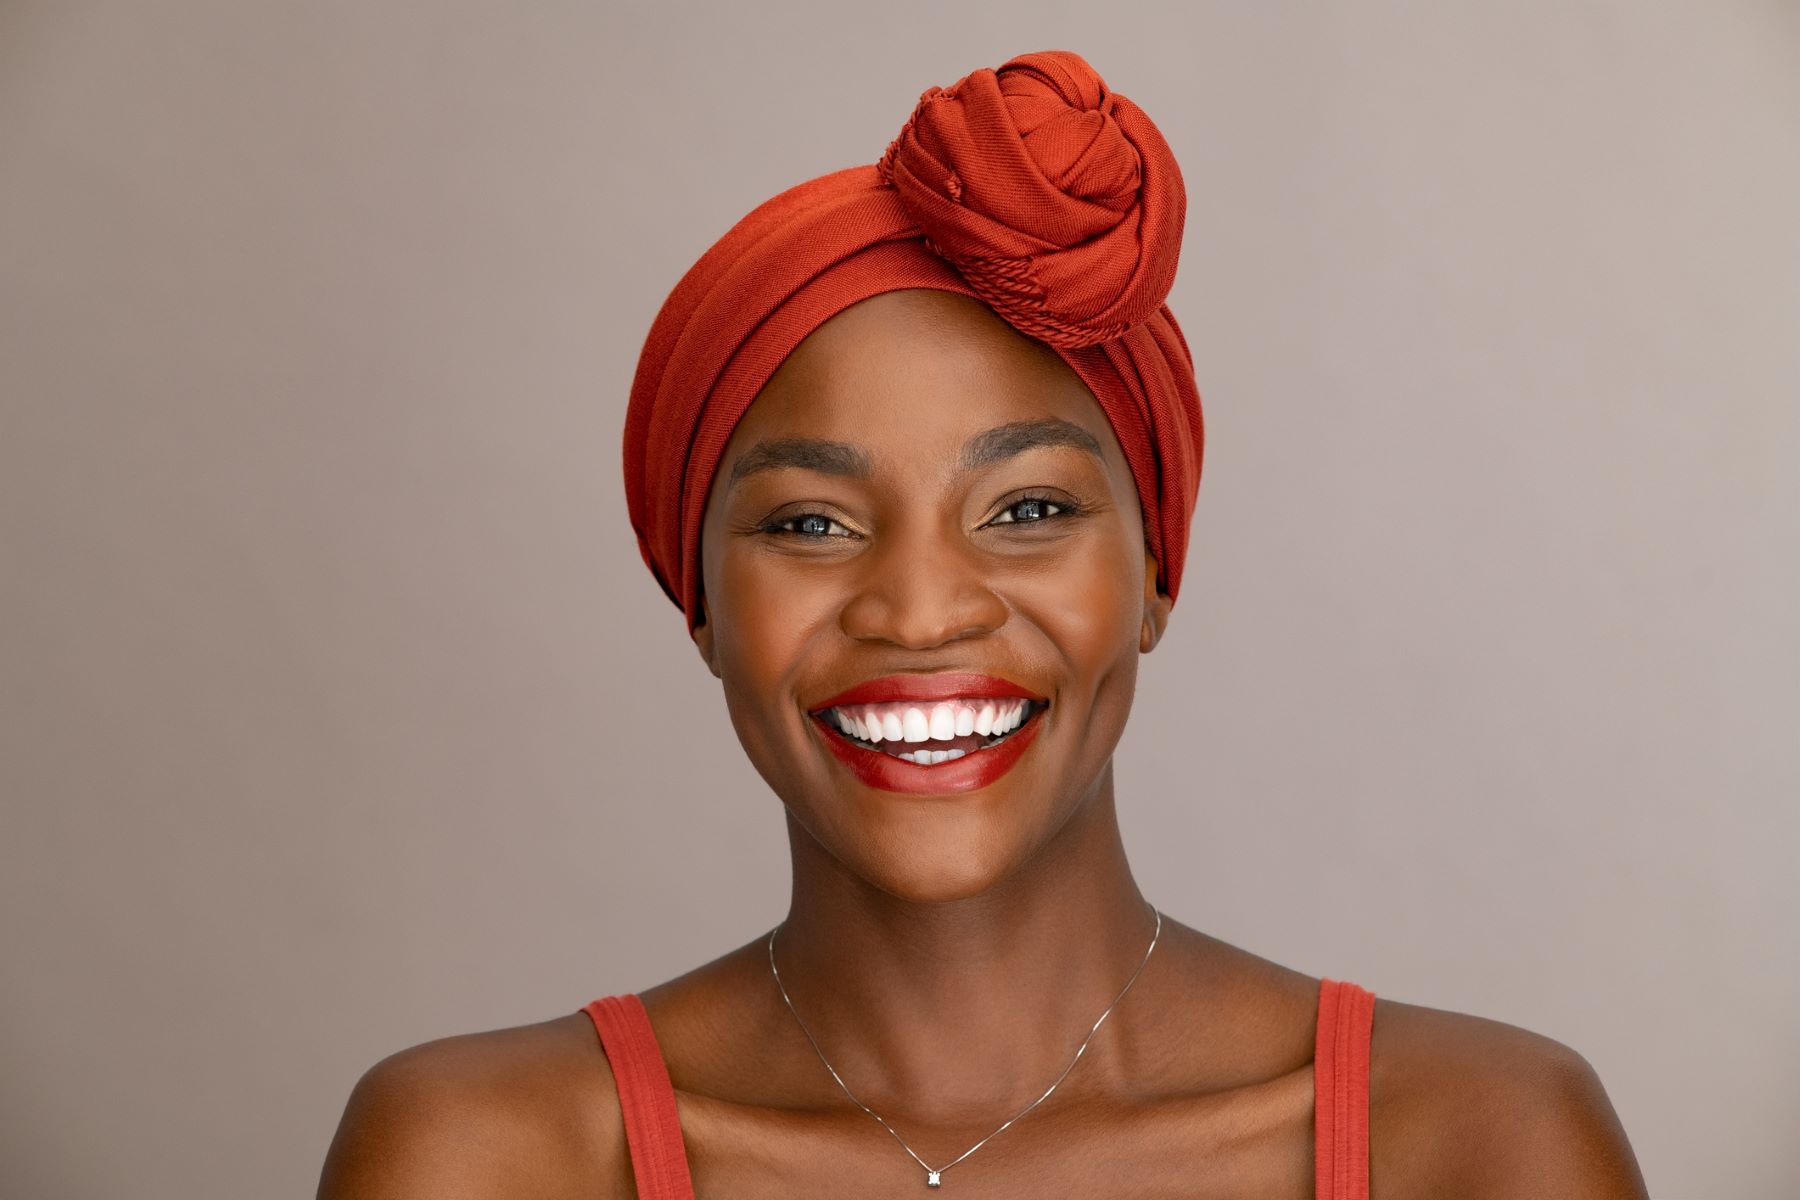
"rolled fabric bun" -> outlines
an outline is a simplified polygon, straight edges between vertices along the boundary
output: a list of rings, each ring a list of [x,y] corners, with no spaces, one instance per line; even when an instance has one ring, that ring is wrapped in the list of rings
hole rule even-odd
[[[1112,91],[1082,58],[1065,50],[1017,56],[997,70],[979,69],[949,88],[930,88],[877,165],[882,179],[893,186],[930,247],[957,268],[981,298],[1023,332],[1056,347],[1079,348],[1114,339],[1150,318],[1165,301],[1175,277],[1185,213],[1185,189],[1179,169],[1161,133],[1136,104]]]

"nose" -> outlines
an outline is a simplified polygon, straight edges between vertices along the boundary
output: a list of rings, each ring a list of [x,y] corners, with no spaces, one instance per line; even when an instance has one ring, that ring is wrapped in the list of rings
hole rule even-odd
[[[916,528],[911,532],[896,530],[862,559],[859,583],[841,611],[840,624],[847,636],[860,640],[879,640],[919,651],[996,630],[1005,622],[1009,607],[993,586],[992,567],[967,540],[953,532]]]

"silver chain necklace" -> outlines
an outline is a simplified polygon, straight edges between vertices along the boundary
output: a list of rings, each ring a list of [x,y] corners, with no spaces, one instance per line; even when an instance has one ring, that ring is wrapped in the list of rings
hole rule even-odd
[[[933,1168],[918,1156],[894,1128],[853,1094],[826,1058],[818,1043],[795,1009],[775,966],[774,947],[776,933],[786,921],[772,929],[768,941],[769,959],[771,970],[784,1001],[830,1074],[849,1098],[884,1127],[927,1173],[926,1184],[931,1187],[941,1187],[941,1174],[961,1162],[995,1136],[1042,1103],[1072,1070],[1100,1026],[1135,983],[1156,946],[1162,923],[1161,912],[1152,906],[1156,921],[1152,939],[1143,959],[1124,987],[1094,1023],[1067,1067],[1041,1096],[952,1161],[939,1168]]]

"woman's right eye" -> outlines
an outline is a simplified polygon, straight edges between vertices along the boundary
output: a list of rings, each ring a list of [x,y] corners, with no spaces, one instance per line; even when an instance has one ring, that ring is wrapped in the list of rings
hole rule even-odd
[[[848,530],[827,516],[817,513],[802,513],[776,520],[763,528],[765,532],[776,534],[789,534],[811,540],[821,540],[832,536],[829,531],[833,526],[847,535]],[[796,525],[800,528],[789,528]]]

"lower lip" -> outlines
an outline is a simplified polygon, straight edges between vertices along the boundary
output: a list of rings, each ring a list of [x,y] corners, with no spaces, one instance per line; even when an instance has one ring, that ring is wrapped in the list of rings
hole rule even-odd
[[[832,753],[868,786],[889,791],[919,794],[959,794],[986,788],[1008,772],[1033,741],[1047,707],[1039,711],[1010,736],[992,748],[972,751],[956,759],[933,765],[916,764],[879,751],[867,749],[846,739],[821,717],[811,716]]]

